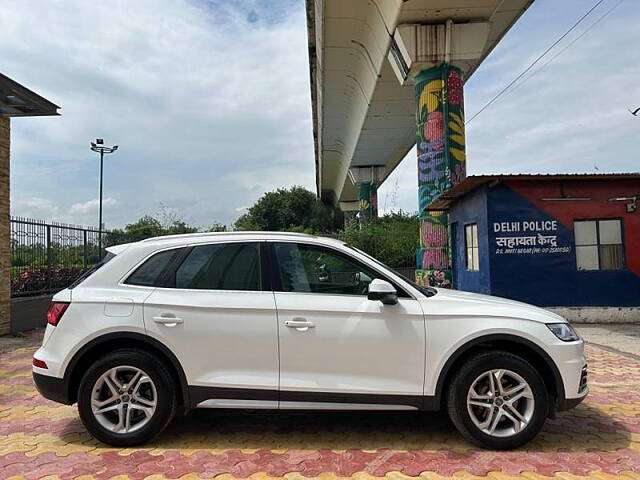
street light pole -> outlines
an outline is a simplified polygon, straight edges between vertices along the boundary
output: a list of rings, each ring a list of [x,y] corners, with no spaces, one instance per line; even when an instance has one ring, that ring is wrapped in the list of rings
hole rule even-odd
[[[102,218],[103,196],[103,166],[104,152],[100,149],[100,174],[99,197],[99,251],[101,255],[102,249],[102,227],[103,223]]]
[[[118,149],[118,145],[111,147],[104,147],[104,139],[96,139],[95,142],[91,142],[91,150],[100,154],[100,171],[99,194],[99,224],[98,228],[99,238],[99,254],[102,255],[102,227],[103,223],[102,219],[103,207],[103,169],[104,153],[109,154],[114,152]]]

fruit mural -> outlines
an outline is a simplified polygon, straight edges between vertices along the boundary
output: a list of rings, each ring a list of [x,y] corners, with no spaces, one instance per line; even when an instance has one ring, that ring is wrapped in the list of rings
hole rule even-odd
[[[463,80],[462,70],[447,63],[443,63],[437,66],[421,71],[414,79],[416,99],[416,132],[419,199],[419,213],[421,220],[421,246],[417,252],[417,262],[416,281],[422,285],[451,286],[451,276],[448,214],[444,212],[437,212],[426,210],[429,204],[466,177],[466,167],[464,121]]]

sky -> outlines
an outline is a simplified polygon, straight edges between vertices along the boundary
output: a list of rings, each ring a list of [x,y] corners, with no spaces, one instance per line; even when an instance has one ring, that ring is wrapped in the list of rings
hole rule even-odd
[[[105,158],[104,215],[107,228],[120,227],[148,214],[180,219],[203,228],[218,222],[230,224],[266,191],[298,184],[315,190],[313,146],[304,0],[106,0],[98,3],[81,0],[0,0],[0,71],[59,105],[61,116],[12,119],[11,180],[11,215],[85,225],[97,225],[99,161],[88,145],[93,138],[104,138],[107,145],[119,144],[119,151]],[[640,1],[625,0],[607,17],[562,54],[513,91],[495,103],[467,125],[468,173],[639,172],[638,141],[640,119],[627,111],[640,106]],[[594,4],[592,0],[537,0],[465,85],[465,109],[469,119]],[[379,203],[382,210],[417,210],[416,151],[411,151],[379,190]],[[607,0],[564,41],[537,65],[541,66],[621,0]]]

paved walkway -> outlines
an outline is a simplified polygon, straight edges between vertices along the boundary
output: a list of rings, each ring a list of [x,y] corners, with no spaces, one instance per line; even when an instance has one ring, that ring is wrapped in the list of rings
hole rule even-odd
[[[548,421],[542,433],[532,442],[518,451],[500,452],[480,450],[465,442],[442,415],[404,412],[334,413],[244,411],[226,412],[209,410],[197,411],[171,425],[158,439],[142,448],[121,449],[109,448],[90,437],[80,422],[75,408],[56,404],[41,398],[32,386],[30,368],[31,356],[39,340],[39,335],[25,338],[21,347],[0,355],[0,479],[110,479],[127,480],[172,478],[234,480],[238,478],[303,480],[307,478],[322,480],[339,480],[346,477],[362,480],[386,479],[390,480],[462,478],[527,479],[550,477],[567,480],[623,478],[640,480],[640,362],[628,354],[623,355],[593,346],[588,347],[591,393],[585,402],[572,411],[559,414],[557,419]],[[606,333],[581,329],[587,339]]]
[[[587,343],[611,351],[625,355],[631,356],[640,361],[640,325],[630,324],[586,324],[584,325],[577,325],[577,329]]]

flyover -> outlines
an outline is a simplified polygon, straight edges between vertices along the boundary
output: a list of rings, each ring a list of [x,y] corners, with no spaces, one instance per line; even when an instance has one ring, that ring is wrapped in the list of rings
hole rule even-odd
[[[344,210],[358,210],[361,223],[377,213],[377,188],[392,172],[413,146],[418,142],[418,163],[419,213],[423,218],[422,251],[418,253],[418,267],[445,274],[448,267],[446,215],[427,211],[427,204],[466,176],[464,133],[463,85],[534,0],[306,0],[317,192],[324,202],[340,206]]]

